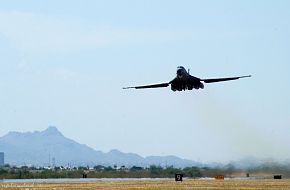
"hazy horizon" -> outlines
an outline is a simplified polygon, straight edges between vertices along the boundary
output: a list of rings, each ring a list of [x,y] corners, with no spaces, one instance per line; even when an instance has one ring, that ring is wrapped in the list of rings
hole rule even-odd
[[[135,1],[131,0],[119,1],[114,0],[102,1],[60,1],[13,0],[0,3],[0,115],[0,137],[11,131],[40,131],[54,125],[67,137],[96,149],[106,152],[112,149],[136,153],[142,156],[153,155],[174,155],[188,159],[205,162],[211,161],[224,162],[246,157],[269,158],[281,160],[290,159],[290,116],[290,74],[290,55],[287,51],[290,47],[290,11],[290,1],[249,1],[195,1],[185,0],[179,1],[151,0]],[[205,89],[196,91],[172,92],[170,88],[141,90],[121,90],[125,86],[149,84],[170,81],[175,77],[176,69],[181,64],[193,75],[202,78],[225,77],[248,75],[253,77],[235,81],[211,84],[206,84]]]
[[[210,164],[211,166],[223,164],[227,165],[228,164],[234,164],[235,166],[242,167],[248,167],[252,165],[253,163],[255,167],[266,163],[271,164],[288,164],[290,161],[290,159],[278,160],[280,159],[275,159],[272,157],[259,158],[254,156],[246,156],[235,160],[219,161],[214,160],[210,161],[194,160],[190,160],[197,163],[194,164]],[[64,134],[55,126],[48,126],[47,128],[41,131],[37,130],[33,131],[27,131],[21,132],[15,131],[11,131],[3,136],[0,136],[0,138],[5,137],[6,139],[9,135],[10,142],[12,137],[12,139],[19,136],[20,134],[22,139],[26,137],[27,139],[27,135],[31,136],[32,135],[34,139],[37,135],[42,134],[42,135],[47,134],[43,137],[50,138],[59,138],[58,135],[60,133],[63,139],[68,139],[80,145],[85,145],[91,148],[90,146],[82,143],[83,142],[78,142],[73,139],[67,138],[65,134]],[[126,154],[136,154],[135,152],[125,152],[121,150],[115,149],[111,149],[107,151],[98,150],[93,148],[93,150],[98,151],[100,151],[106,154],[107,153],[113,152],[115,151]],[[163,156],[177,156],[173,154],[163,155],[141,155],[137,154],[138,155],[144,158],[148,157]],[[6,162],[10,165],[10,162],[15,164],[15,162],[14,158],[9,155],[10,159]],[[55,155],[56,157],[57,152],[50,152],[47,154],[49,158],[52,154],[55,160],[56,159]],[[187,158],[179,157],[178,158],[187,160]],[[4,150],[5,158],[7,155],[5,151]],[[14,133],[18,133],[16,137]],[[245,164],[250,164],[250,165],[246,166]],[[59,155],[57,158],[60,159]],[[60,143],[58,139],[58,144]],[[11,151],[14,152],[16,151]]]

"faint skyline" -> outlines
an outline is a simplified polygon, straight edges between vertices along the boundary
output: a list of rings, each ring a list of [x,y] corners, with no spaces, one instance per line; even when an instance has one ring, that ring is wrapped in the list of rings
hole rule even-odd
[[[188,159],[204,161],[225,161],[251,156],[261,158],[290,159],[290,141],[288,135],[290,131],[290,89],[289,85],[290,57],[288,51],[290,47],[290,2],[281,0],[275,1],[188,1],[145,0],[141,1],[126,0],[122,1],[51,1],[47,2],[34,0],[20,1],[13,0],[0,3],[0,132],[0,137],[10,131],[29,131],[42,130],[51,125],[57,126],[64,135],[98,150],[107,151],[115,148],[125,152],[134,152],[143,156],[154,155],[175,155]],[[150,84],[157,82],[167,82],[174,78],[176,69],[180,64],[189,69],[192,75],[202,78],[235,76],[251,74],[251,79],[205,85],[205,90],[172,93],[169,89],[135,90],[123,91],[122,87],[130,85]]]

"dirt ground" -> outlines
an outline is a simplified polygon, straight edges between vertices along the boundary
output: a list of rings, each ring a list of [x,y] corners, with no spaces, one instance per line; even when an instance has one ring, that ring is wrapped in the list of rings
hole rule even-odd
[[[176,182],[172,180],[145,180],[111,181],[101,181],[79,182],[59,182],[51,183],[53,182],[25,183],[0,183],[0,189],[7,190],[93,190],[97,189],[108,190],[143,190],[180,190],[184,189],[188,190],[193,189],[197,189],[201,190],[206,189],[234,189],[265,190],[277,190],[290,189],[290,179],[284,179],[280,180],[186,180],[182,182]]]

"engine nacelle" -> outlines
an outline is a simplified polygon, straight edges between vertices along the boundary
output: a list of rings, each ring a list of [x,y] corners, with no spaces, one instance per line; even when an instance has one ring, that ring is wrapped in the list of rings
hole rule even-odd
[[[198,89],[203,89],[204,87],[203,83],[200,82],[196,84],[186,84],[182,83],[178,84],[171,84],[171,90],[174,91],[178,91]]]
[[[204,84],[200,82],[199,87],[199,88],[204,89]]]

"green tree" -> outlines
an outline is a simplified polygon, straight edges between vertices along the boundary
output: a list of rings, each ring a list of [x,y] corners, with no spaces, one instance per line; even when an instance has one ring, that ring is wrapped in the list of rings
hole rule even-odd
[[[197,167],[187,167],[183,169],[183,171],[185,175],[185,176],[190,177],[196,178],[197,177],[202,177],[202,175],[201,170]]]

